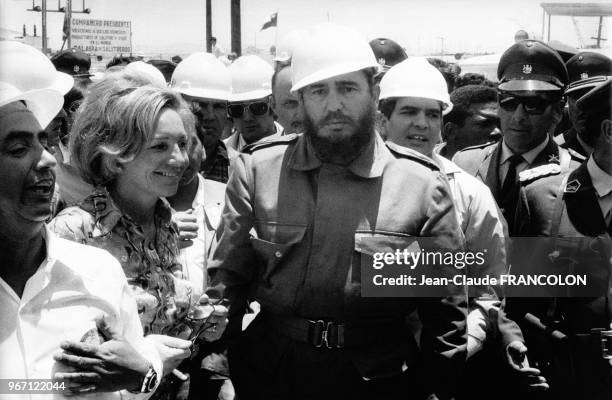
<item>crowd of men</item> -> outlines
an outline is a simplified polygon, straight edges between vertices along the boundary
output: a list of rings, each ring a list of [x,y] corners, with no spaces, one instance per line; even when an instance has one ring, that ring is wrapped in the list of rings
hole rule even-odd
[[[90,398],[267,399],[546,399],[604,400],[612,397],[612,60],[596,52],[563,55],[539,40],[519,39],[501,55],[495,84],[475,74],[461,75],[455,66],[409,55],[390,38],[367,40],[352,29],[328,23],[290,33],[278,47],[273,66],[256,55],[244,55],[224,64],[215,54],[199,52],[170,62],[113,58],[103,78],[92,79],[89,56],[73,48],[48,58],[30,46],[0,42],[0,380],[52,380],[63,385],[48,395]],[[472,278],[493,278],[537,271],[557,276],[586,275],[588,289],[538,289],[515,295],[499,284],[445,285],[444,291],[420,292],[404,286],[402,295],[365,296],[375,255],[416,248],[485,254],[484,264],[460,272]],[[431,270],[444,276],[463,269],[438,263]],[[153,99],[166,99],[150,111],[148,122],[137,118]],[[28,394],[11,391],[0,395],[19,398]],[[141,204],[151,204],[151,215],[143,215]]]

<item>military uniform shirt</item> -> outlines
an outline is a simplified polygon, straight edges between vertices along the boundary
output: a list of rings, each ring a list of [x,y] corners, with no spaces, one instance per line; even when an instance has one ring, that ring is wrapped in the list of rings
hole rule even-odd
[[[516,172],[517,176],[521,172],[529,168],[541,151],[548,145],[549,137],[546,135],[546,139],[536,147],[522,154],[523,161],[518,164],[516,168]],[[499,180],[503,183],[508,172],[510,162],[509,159],[515,154],[507,145],[505,141],[501,141],[501,147],[502,145],[499,172]]]
[[[612,218],[612,176],[608,174],[599,167],[592,156],[587,160],[587,169],[598,197],[598,202],[602,211],[602,215],[604,216],[606,224],[610,225]]]

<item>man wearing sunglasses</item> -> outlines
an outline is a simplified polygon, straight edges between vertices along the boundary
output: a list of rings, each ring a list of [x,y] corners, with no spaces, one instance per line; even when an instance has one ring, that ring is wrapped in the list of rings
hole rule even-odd
[[[508,298],[505,310],[522,326],[527,346],[534,351],[530,354],[550,384],[550,393],[541,399],[567,400],[571,399],[608,400],[612,391],[612,252],[612,77],[602,77],[598,84],[576,101],[576,106],[585,116],[585,128],[593,140],[593,153],[577,169],[565,173],[559,169],[539,168],[521,173],[520,201],[518,205],[516,236],[526,236],[524,243],[515,239],[512,264],[516,273],[538,270],[550,274],[579,272],[587,277],[587,284],[580,288],[564,288],[562,293],[548,294],[548,298],[530,299]],[[527,321],[540,321],[545,329],[533,330],[533,324]]]
[[[479,178],[489,186],[509,225],[509,230],[512,235],[518,192],[518,175],[521,171],[547,164],[559,164],[565,169],[570,167],[571,157],[567,151],[559,148],[550,135],[561,118],[563,105],[563,92],[568,81],[568,76],[565,64],[557,52],[540,41],[532,40],[523,40],[510,47],[501,57],[497,73],[500,82],[498,88],[499,118],[503,139],[496,143],[471,147],[459,152],[453,157],[453,161],[463,169]]]
[[[274,121],[274,113],[271,107],[271,80],[274,72],[271,66],[257,55],[246,55],[238,58],[230,67],[232,83],[232,94],[226,111],[233,122],[234,131],[232,135],[225,140],[226,145],[238,151],[242,151],[247,146],[265,137],[276,134],[281,135],[283,131],[282,127]]]
[[[570,83],[566,91],[567,101],[567,108],[568,114],[572,127],[562,134],[555,137],[555,142],[562,147],[571,149],[586,157],[593,151],[594,141],[598,132],[589,132],[585,130],[586,117],[586,113],[578,109],[576,105],[577,100],[601,81],[593,78],[598,77],[603,77],[612,75],[612,60],[605,55],[593,52],[580,52],[568,60],[566,64],[568,71]]]

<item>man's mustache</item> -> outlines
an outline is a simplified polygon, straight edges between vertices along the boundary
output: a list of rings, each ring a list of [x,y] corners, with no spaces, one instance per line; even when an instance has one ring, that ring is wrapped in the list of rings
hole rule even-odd
[[[328,114],[322,119],[321,124],[323,125],[331,123],[344,123],[351,124],[353,123],[353,119],[352,119],[348,116],[347,116],[340,112],[333,112]]]

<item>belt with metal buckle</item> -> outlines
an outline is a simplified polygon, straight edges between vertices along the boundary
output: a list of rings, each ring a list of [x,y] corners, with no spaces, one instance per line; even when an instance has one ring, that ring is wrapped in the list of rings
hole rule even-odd
[[[285,316],[267,313],[263,313],[260,317],[279,333],[294,340],[310,344],[317,348],[334,349],[364,345],[380,339],[381,336],[386,337],[393,335],[401,336],[401,320],[395,319],[376,320],[365,323],[351,323],[319,319],[315,320],[292,316]]]
[[[599,336],[601,347],[601,353],[603,358],[607,360],[612,360],[612,330],[608,330],[604,328],[595,328],[591,330],[591,334],[594,335]]]

